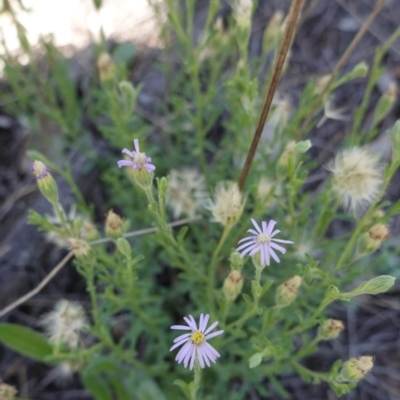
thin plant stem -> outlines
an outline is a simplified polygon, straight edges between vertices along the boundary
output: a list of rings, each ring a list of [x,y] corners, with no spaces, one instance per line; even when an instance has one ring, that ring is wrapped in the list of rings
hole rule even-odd
[[[293,0],[288,14],[286,27],[282,41],[275,62],[270,82],[255,133],[242,170],[241,173],[238,184],[240,190],[243,190],[262,134],[264,127],[273,99],[285,62],[288,53],[292,42],[299,18],[302,9],[304,4],[304,0]]]
[[[67,263],[72,257],[74,253],[71,250],[53,269],[40,283],[39,285],[34,288],[34,289],[18,299],[0,311],[0,318],[20,305],[27,301],[41,291],[51,280]]]

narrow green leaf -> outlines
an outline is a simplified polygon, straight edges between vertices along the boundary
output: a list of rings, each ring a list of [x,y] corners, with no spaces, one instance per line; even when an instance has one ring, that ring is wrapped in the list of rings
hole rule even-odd
[[[109,386],[104,379],[101,378],[100,375],[93,375],[83,374],[82,378],[84,385],[93,395],[96,400],[114,400]]]
[[[52,347],[45,338],[44,336],[30,329],[19,325],[6,323],[2,323],[0,326],[0,341],[6,346],[23,355],[36,360],[45,361],[45,358],[52,355],[53,351]]]

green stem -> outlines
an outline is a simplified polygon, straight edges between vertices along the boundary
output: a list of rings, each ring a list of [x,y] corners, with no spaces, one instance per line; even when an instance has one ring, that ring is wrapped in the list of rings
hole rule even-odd
[[[194,378],[190,386],[190,390],[191,400],[196,400],[197,398],[197,393],[199,389],[200,385],[201,373],[201,369],[198,361],[196,358],[194,369]]]
[[[208,273],[207,288],[207,302],[210,307],[210,311],[213,316],[214,308],[214,303],[213,292],[215,285],[215,275],[218,258],[220,252],[232,228],[232,225],[225,226],[222,234],[220,238],[219,242],[212,255]]]

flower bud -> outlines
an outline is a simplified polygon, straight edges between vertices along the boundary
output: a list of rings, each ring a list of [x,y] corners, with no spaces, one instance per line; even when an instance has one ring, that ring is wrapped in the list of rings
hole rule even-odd
[[[131,247],[129,243],[126,239],[122,238],[118,238],[117,242],[117,247],[118,249],[124,256],[129,257],[131,256]]]
[[[360,295],[365,294],[369,294],[373,295],[386,292],[394,285],[395,278],[391,276],[387,275],[384,275],[377,277],[370,280],[361,284],[356,288],[349,292],[340,294],[339,298],[348,299]]]
[[[115,75],[115,65],[112,60],[111,56],[108,53],[104,52],[102,53],[101,53],[97,61],[97,67],[99,72],[100,80],[101,82],[105,82],[109,81],[113,79]]]
[[[362,234],[359,240],[358,253],[361,254],[365,254],[370,253],[378,249],[383,241],[385,241],[389,236],[389,231],[387,225],[379,223],[371,227],[366,233]]]
[[[225,280],[223,286],[223,292],[225,297],[227,301],[232,302],[234,301],[241,292],[243,285],[243,277],[240,271],[238,270],[231,270],[230,274],[228,276]]]
[[[328,319],[319,327],[318,332],[318,338],[321,340],[329,340],[337,338],[341,332],[345,329],[344,324],[339,320],[332,319]]]
[[[0,382],[0,399],[3,400],[14,400],[16,395],[17,391],[15,388],[15,387],[8,385],[2,382]]]
[[[154,175],[152,172],[149,172],[145,169],[138,170],[132,169],[131,171],[133,179],[134,182],[140,187],[145,190],[149,190],[152,186]]]
[[[270,20],[264,33],[263,40],[263,52],[267,51],[278,42],[279,37],[282,30],[282,24],[284,15],[282,11],[278,9],[274,14]]]
[[[326,74],[316,79],[315,86],[314,90],[317,95],[321,94],[325,89],[327,85],[331,80],[332,78],[332,74]]]
[[[302,141],[297,143],[294,141],[290,141],[286,146],[278,162],[277,167],[277,171],[279,175],[286,175],[291,159],[294,165],[295,157],[298,154],[302,154],[309,150],[312,147],[310,139],[305,141]]]
[[[369,69],[368,65],[365,61],[361,61],[355,66],[351,72],[351,79],[360,78],[366,77]]]
[[[99,233],[95,225],[89,221],[88,220],[84,220],[83,222],[82,229],[82,237],[89,241],[93,241],[97,239],[99,235]]]
[[[72,238],[68,238],[68,241],[70,245],[70,249],[73,251],[75,256],[78,257],[83,257],[89,254],[90,250],[90,247],[86,241],[80,239]]]
[[[275,299],[277,307],[283,308],[289,305],[294,301],[297,296],[297,293],[301,285],[302,279],[300,276],[296,275],[285,282],[279,286],[278,286]]]
[[[345,362],[340,373],[340,377],[345,381],[356,382],[360,380],[372,369],[374,365],[373,361],[373,357],[369,356],[362,356],[357,358],[353,358]]]
[[[123,232],[123,220],[120,216],[113,212],[113,210],[110,210],[107,214],[105,224],[105,231],[108,237],[115,239],[120,238]]]
[[[239,252],[235,251],[233,252],[232,252],[229,258],[230,264],[232,270],[241,270],[243,266],[244,262],[243,258],[241,257]]]
[[[57,185],[54,179],[50,173],[50,171],[46,165],[40,161],[35,160],[32,165],[31,170],[36,178],[39,189],[43,195],[48,201],[54,205],[58,205],[58,190]]]
[[[389,89],[382,95],[377,104],[374,112],[373,125],[375,126],[385,118],[392,108],[397,99],[397,86],[395,82],[393,82],[389,85]]]

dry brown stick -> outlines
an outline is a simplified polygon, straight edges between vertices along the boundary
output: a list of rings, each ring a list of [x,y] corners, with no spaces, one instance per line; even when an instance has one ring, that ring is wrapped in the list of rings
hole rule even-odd
[[[51,271],[35,288],[18,299],[0,311],[0,318],[17,307],[25,302],[34,296],[41,291],[66,264],[72,257],[74,253],[70,251]],[[202,218],[201,216],[195,216],[195,217],[183,219],[172,222],[167,225],[170,227],[174,227],[198,220]],[[146,229],[129,232],[122,236],[129,237],[136,236],[148,233],[156,232],[158,228],[148,228]],[[113,240],[108,238],[105,238],[89,243],[91,245],[95,245]]]
[[[264,127],[272,102],[281,74],[297,25],[300,14],[305,0],[293,0],[287,17],[286,27],[282,41],[275,62],[272,75],[256,130],[241,173],[238,184],[241,191],[243,189],[246,181],[259,143]]]
[[[378,14],[384,6],[386,0],[378,0],[378,1],[373,10],[361,27],[352,41],[335,66],[332,72],[332,75],[319,95],[314,101],[311,106],[311,109],[307,117],[302,124],[299,129],[296,136],[297,140],[301,138],[315,114],[318,110],[326,94],[329,90],[331,86],[336,75],[347,62],[350,56],[365,34],[369,29],[372,23]]]
[[[50,281],[67,263],[71,259],[73,255],[73,251],[70,251],[53,269],[35,288],[6,307],[0,311],[0,317],[2,317],[9,312],[34,296],[42,290]]]

